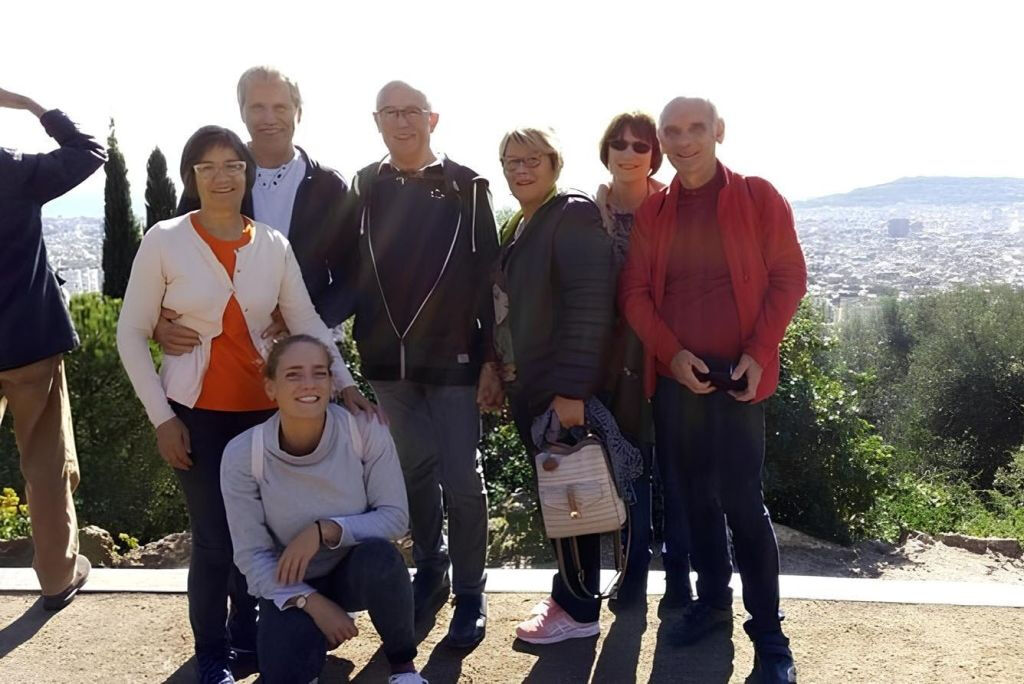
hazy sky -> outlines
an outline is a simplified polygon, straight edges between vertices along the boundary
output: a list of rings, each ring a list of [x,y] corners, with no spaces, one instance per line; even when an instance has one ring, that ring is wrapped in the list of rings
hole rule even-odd
[[[609,119],[620,111],[640,108],[656,114],[671,95],[684,94],[712,97],[726,120],[726,140],[719,157],[737,171],[767,177],[792,200],[838,192],[912,175],[1024,176],[1024,89],[1020,85],[1024,53],[1024,3],[1012,2],[706,2],[574,2],[521,0],[516,3],[393,1],[373,3],[179,1],[168,3],[51,1],[5,3],[0,44],[0,87],[26,93],[47,107],[63,108],[91,134],[105,137],[111,115],[127,159],[135,204],[142,210],[146,158],[155,144],[166,152],[174,181],[181,147],[196,127],[213,122],[244,132],[234,96],[238,75],[251,64],[272,63],[298,79],[307,105],[295,140],[317,158],[347,175],[385,152],[371,117],[376,91],[387,79],[404,78],[427,92],[440,116],[434,147],[491,178],[497,206],[511,204],[497,161],[497,143],[506,128],[529,122],[555,126],[567,153],[563,184],[591,191],[606,177],[595,146]],[[0,114],[0,144],[33,152],[53,147],[30,114],[3,110]],[[102,215],[103,174],[99,173],[70,195],[47,206],[47,215]]]

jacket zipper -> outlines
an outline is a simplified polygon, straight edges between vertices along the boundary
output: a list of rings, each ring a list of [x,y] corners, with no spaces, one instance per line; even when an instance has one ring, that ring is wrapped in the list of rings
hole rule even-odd
[[[435,281],[409,323],[404,332],[399,332],[390,310],[383,288],[373,249],[370,228],[370,213],[369,202],[363,211],[361,219],[361,233],[366,234],[370,258],[378,288],[390,324],[400,343],[400,379],[404,380],[406,376],[405,346],[404,340],[435,291],[448,266],[458,238],[461,226],[462,211],[460,206],[456,228],[447,254],[440,271]]]

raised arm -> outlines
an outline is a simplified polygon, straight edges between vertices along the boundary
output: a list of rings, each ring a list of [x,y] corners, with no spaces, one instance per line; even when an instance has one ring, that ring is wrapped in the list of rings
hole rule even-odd
[[[49,135],[59,143],[60,148],[45,154],[25,154],[3,155],[0,165],[0,180],[6,187],[26,194],[42,204],[62,195],[81,183],[99,168],[106,160],[105,148],[91,137],[79,131],[73,122],[59,110],[47,110],[30,98],[0,88],[0,108],[21,109],[26,110],[38,117]]]

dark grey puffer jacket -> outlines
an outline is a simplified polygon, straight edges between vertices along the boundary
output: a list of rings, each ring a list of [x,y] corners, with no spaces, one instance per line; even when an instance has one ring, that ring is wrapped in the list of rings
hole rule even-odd
[[[508,323],[517,377],[508,390],[528,404],[532,412],[543,410],[555,395],[578,399],[590,398],[601,387],[605,373],[605,356],[613,325],[615,285],[611,245],[597,205],[585,194],[563,190],[542,206],[531,219],[519,239],[502,247],[500,266],[509,302]]]

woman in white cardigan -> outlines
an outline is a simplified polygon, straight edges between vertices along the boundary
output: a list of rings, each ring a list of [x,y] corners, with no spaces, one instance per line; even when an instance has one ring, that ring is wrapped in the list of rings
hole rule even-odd
[[[200,199],[199,211],[155,224],[144,237],[135,258],[118,324],[117,341],[122,363],[156,431],[160,455],[176,470],[190,516],[193,543],[188,584],[189,608],[200,681],[221,684],[234,681],[228,665],[231,655],[254,655],[256,607],[243,578],[232,562],[232,547],[220,489],[220,465],[224,447],[235,436],[270,417],[276,407],[263,390],[262,370],[269,344],[260,336],[277,308],[290,332],[309,334],[324,342],[331,351],[333,386],[351,410],[374,410],[374,406],[361,396],[328,331],[312,305],[292,250],[283,235],[240,214],[242,198],[254,179],[255,165],[244,143],[229,129],[209,125],[196,132],[185,145],[180,166],[185,194]],[[148,343],[163,306],[181,313],[181,322],[200,333],[201,344],[181,356],[164,356],[158,376]],[[231,595],[230,620],[226,602]]]

